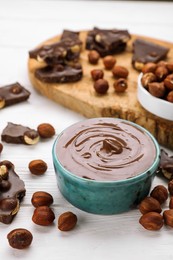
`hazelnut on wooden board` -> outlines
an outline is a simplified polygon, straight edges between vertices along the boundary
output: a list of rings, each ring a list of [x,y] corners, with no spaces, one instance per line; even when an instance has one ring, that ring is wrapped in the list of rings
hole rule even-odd
[[[100,69],[93,69],[91,72],[92,79],[95,81],[99,79],[102,79],[104,75],[104,72]]]
[[[105,69],[110,70],[113,68],[116,62],[116,60],[112,55],[108,55],[103,58],[103,63],[105,67]]]
[[[163,216],[165,224],[171,227],[173,227],[173,209],[168,209],[170,210],[166,210],[163,212]]]
[[[38,159],[37,160],[33,160],[29,163],[28,167],[31,173],[35,175],[41,175],[45,173],[47,169],[47,165],[46,162],[42,161],[44,160]]]
[[[53,126],[51,124],[47,123],[44,123],[40,124],[37,128],[37,130],[41,138],[50,138],[55,135],[55,130]]]
[[[9,244],[12,248],[19,249],[24,249],[28,247],[32,243],[33,237],[32,233],[28,230],[23,228],[18,228],[13,230],[9,233],[8,233],[7,237]]]
[[[35,224],[43,226],[47,226],[52,224],[55,218],[55,215],[51,208],[50,208],[47,206],[40,206],[36,208],[35,208],[32,218],[32,220]]]
[[[127,81],[125,78],[120,78],[116,80],[113,84],[113,86],[115,90],[117,93],[122,93],[126,91],[124,90],[126,90],[128,86]]]
[[[160,205],[159,201],[152,197],[147,197],[143,200],[142,201],[139,206],[139,209],[142,214],[145,214],[149,212],[156,212],[161,213],[162,210]]]
[[[100,80],[95,81],[94,86],[95,91],[98,93],[104,95],[102,94],[106,94],[107,90],[108,92],[109,85],[107,80],[103,79],[98,79]]]
[[[77,217],[74,213],[70,212],[65,212],[59,216],[58,221],[58,229],[60,229],[62,231],[69,231],[75,227],[77,222]]]
[[[42,191],[38,191],[34,193],[33,194],[31,200],[31,202],[34,207],[45,206],[49,206],[53,203],[53,199],[52,195],[47,192]]]
[[[127,78],[129,73],[129,72],[125,67],[121,66],[114,66],[114,68],[112,70],[113,76],[116,78]]]
[[[167,187],[165,187],[162,185],[158,185],[151,191],[150,196],[154,198],[160,202],[160,204],[164,203],[168,198],[168,192],[166,188]]]
[[[151,72],[154,73],[156,69],[157,65],[154,63],[150,62],[145,64],[144,65],[142,69],[142,71],[144,74],[147,73]]]
[[[97,64],[100,58],[100,54],[95,50],[93,50],[89,52],[88,55],[88,59],[89,63],[94,64],[94,65]]]
[[[148,83],[148,89],[150,94],[156,97],[160,98],[164,96],[165,92],[165,88],[163,82],[151,82],[153,83]]]
[[[145,229],[149,230],[154,231],[160,230],[162,228],[164,221],[163,223],[163,218],[159,213],[155,212],[149,212],[141,216],[140,220],[139,218],[139,222]]]

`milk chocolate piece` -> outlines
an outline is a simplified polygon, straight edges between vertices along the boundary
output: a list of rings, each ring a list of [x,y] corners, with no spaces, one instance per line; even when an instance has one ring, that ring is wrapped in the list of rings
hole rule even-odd
[[[126,46],[127,43],[130,38],[130,35],[127,30],[123,30],[111,29],[112,30],[100,29],[95,27],[93,30],[88,33],[86,41],[86,49],[98,51],[102,57],[113,54],[119,53],[125,50]]]
[[[17,82],[16,83],[4,86],[0,88],[0,108],[1,108],[25,101],[29,98],[30,94],[31,93],[27,90]]]
[[[28,127],[22,126],[23,125],[14,124],[9,122],[3,131],[1,136],[1,140],[8,143],[21,144],[36,144],[39,140],[39,136],[37,131]]]
[[[142,69],[143,65],[149,62],[151,62],[155,63],[165,58],[166,58],[169,48],[156,44],[152,42],[147,41],[142,39],[136,39],[133,43],[133,49],[132,64],[134,68],[140,71]]]
[[[159,172],[163,174],[163,176],[169,180],[172,180],[173,178],[173,156],[169,156],[167,152],[165,150],[161,149],[161,156],[159,168],[160,171]]]
[[[35,72],[35,77],[41,81],[43,82],[52,83],[61,83],[74,82],[79,81],[82,77],[83,74],[81,66],[78,64],[77,64],[73,66],[65,65],[49,66],[39,69],[38,68]]]
[[[18,213],[21,201],[25,195],[25,191],[26,192],[24,183],[19,177],[14,170],[14,165],[9,161],[1,161],[0,164],[0,222],[4,223],[5,224],[10,224],[12,221],[15,215]]]

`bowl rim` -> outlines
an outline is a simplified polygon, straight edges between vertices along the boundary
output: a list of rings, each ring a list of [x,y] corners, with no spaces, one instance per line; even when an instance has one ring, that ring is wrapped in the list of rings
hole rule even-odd
[[[146,129],[143,127],[135,123],[124,119],[107,117],[99,117],[96,119],[113,119],[125,122],[130,124],[141,130],[147,134],[151,139],[155,147],[156,153],[155,158],[151,166],[143,172],[137,175],[126,179],[118,180],[94,180],[81,177],[71,172],[64,167],[59,160],[56,154],[56,146],[59,139],[65,130],[69,128],[74,125],[87,120],[91,120],[95,118],[86,119],[79,121],[73,124],[66,128],[59,134],[54,142],[52,149],[53,164],[55,161],[62,170],[63,168],[63,173],[69,177],[76,179],[82,182],[87,183],[102,184],[109,184],[107,185],[114,184],[128,184],[139,180],[140,179],[146,178],[146,173],[148,177],[149,176],[154,174],[154,172],[149,172],[159,164],[160,156],[160,147],[154,136]]]

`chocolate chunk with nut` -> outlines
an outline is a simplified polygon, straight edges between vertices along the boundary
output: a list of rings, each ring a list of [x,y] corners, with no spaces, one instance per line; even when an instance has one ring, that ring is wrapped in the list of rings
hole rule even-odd
[[[100,29],[95,27],[92,31],[89,31],[87,36],[86,43],[86,49],[91,50],[95,50],[99,52],[102,57],[113,54],[119,53],[125,50],[126,46],[127,43],[130,38],[130,35],[128,31],[127,30],[123,30],[111,29],[110,30],[104,29]]]
[[[132,64],[135,69],[141,71],[144,65],[145,64],[149,62],[155,63],[165,58],[166,58],[169,48],[156,44],[152,42],[141,39],[136,39],[133,43],[133,49]]]
[[[22,144],[26,144],[31,145],[36,144],[39,140],[39,135],[37,131],[28,127],[22,125],[16,124],[14,124],[12,123],[10,121],[4,129],[1,135],[1,140],[7,143]]]
[[[29,98],[30,94],[31,93],[27,90],[17,82],[16,83],[8,85],[1,87],[0,88],[0,109],[5,107],[9,106],[25,101]]]
[[[25,195],[25,187],[24,183],[19,177],[14,170],[14,165],[9,161],[1,161],[0,164],[0,222],[7,224],[11,223],[15,215],[18,213],[21,201]]]
[[[161,156],[159,168],[159,172],[163,174],[163,175],[166,179],[171,180],[173,179],[173,156],[169,156],[167,152],[165,150],[161,149]]]

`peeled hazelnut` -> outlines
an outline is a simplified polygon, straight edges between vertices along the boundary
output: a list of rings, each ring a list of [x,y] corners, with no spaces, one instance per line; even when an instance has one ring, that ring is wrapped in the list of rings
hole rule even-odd
[[[110,70],[113,68],[116,62],[116,60],[113,56],[109,55],[107,57],[106,55],[103,59],[103,63],[105,67],[105,69]]]
[[[32,220],[35,224],[43,226],[47,226],[53,223],[53,222],[55,218],[54,211],[53,213],[52,209],[47,206],[40,206],[38,207],[34,210],[34,212],[32,218]]]
[[[91,71],[91,75],[93,80],[95,81],[99,79],[102,79],[104,75],[104,72],[102,70],[98,69],[95,69]]]
[[[165,92],[165,88],[163,82],[151,82],[153,83],[148,83],[148,89],[150,94],[156,97],[160,98],[164,96]]]
[[[145,229],[155,231],[161,229],[163,225],[163,218],[159,213],[155,212],[149,212],[141,216],[141,219],[140,217],[139,222]]]
[[[25,143],[29,145],[33,145],[37,143],[38,143],[39,139],[39,136],[37,132],[38,131],[32,130],[28,131],[27,130],[24,134],[24,139]]]
[[[77,217],[74,213],[70,212],[66,212],[62,214],[61,214],[58,219],[58,229],[60,229],[62,231],[68,231],[74,228],[77,222]]]
[[[143,214],[145,214],[149,212],[156,212],[161,213],[162,210],[159,201],[152,197],[147,197],[140,203],[139,208],[140,212]]]
[[[171,209],[173,209],[173,197],[170,198],[169,207]]]
[[[158,185],[151,191],[150,196],[154,198],[160,202],[161,205],[163,203],[167,200],[168,196],[168,192],[166,188],[162,185]]]
[[[128,86],[127,81],[125,78],[120,78],[116,80],[113,85],[114,88],[117,93],[122,93],[126,90]]]
[[[94,64],[94,65],[97,64],[100,58],[100,55],[97,51],[93,50],[88,53],[88,57],[89,63]]]
[[[53,126],[51,124],[47,123],[44,123],[40,124],[37,128],[37,130],[39,134],[41,137],[42,138],[50,138],[55,135],[55,130]]]
[[[166,66],[170,73],[173,73],[173,63],[167,63],[167,65]]]
[[[31,233],[31,232],[26,229],[20,228],[16,229],[15,229],[10,232],[7,236],[7,237],[9,244],[12,248],[21,249],[27,248],[32,243],[33,237]]]
[[[170,210],[165,210],[163,213],[163,217],[166,225],[171,226],[169,227],[173,227],[173,209],[168,209]]]
[[[147,73],[151,72],[154,73],[156,69],[157,65],[154,63],[150,62],[148,63],[147,63],[143,66],[142,71],[144,74]]]
[[[166,78],[166,77],[168,74],[169,73],[167,68],[164,66],[160,66],[156,68],[155,73],[156,76],[159,81],[161,81]]]
[[[8,170],[8,169],[6,165],[0,165],[0,179],[3,179],[4,180],[8,178],[8,173],[9,175]]]
[[[148,84],[156,81],[157,78],[156,77],[154,74],[155,73],[149,72],[144,74],[143,75],[141,79],[141,82],[143,86],[143,87],[148,88]]]
[[[34,207],[45,206],[49,206],[53,203],[53,199],[52,195],[46,192],[42,191],[38,191],[36,192],[32,195],[32,196],[31,200],[32,204]]]
[[[167,89],[171,91],[172,89],[173,91],[173,74],[171,74],[167,76],[164,80],[164,84]]]
[[[2,152],[3,148],[3,146],[1,142],[0,144],[0,154]]]
[[[35,175],[41,175],[45,173],[47,169],[47,165],[46,162],[42,161],[44,160],[36,159],[38,160],[33,160],[29,163],[28,167],[31,173]]]
[[[100,94],[104,94],[108,91],[109,85],[107,80],[103,79],[98,79],[100,80],[95,81],[94,86],[95,91]]]
[[[121,66],[114,66],[113,70],[112,71],[114,77],[117,78],[127,78],[129,73],[127,69],[125,67]]]
[[[144,63],[136,61],[134,64],[135,69],[139,71],[141,71],[144,66]]]

